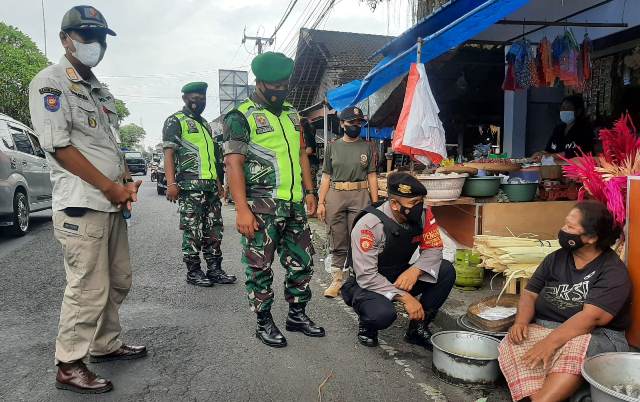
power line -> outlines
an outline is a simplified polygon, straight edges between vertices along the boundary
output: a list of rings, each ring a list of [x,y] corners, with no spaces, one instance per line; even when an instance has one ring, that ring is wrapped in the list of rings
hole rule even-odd
[[[289,41],[282,52],[288,55],[295,49],[299,35],[299,31],[307,25],[312,19],[317,17],[322,14],[322,10],[324,10],[331,0],[326,0],[323,5],[322,0],[317,2],[315,7],[306,16],[306,18],[294,32],[294,34]]]
[[[304,9],[302,11],[287,34],[282,42],[283,46],[279,46],[281,51],[289,46],[291,42],[298,34],[299,29],[305,24],[305,18],[308,19],[312,13],[316,10],[322,0],[317,0],[314,8],[310,5]]]
[[[271,37],[273,39],[286,21],[289,16],[293,10],[298,1],[299,0],[290,0],[289,4],[285,10],[285,12],[283,16],[277,25]]]

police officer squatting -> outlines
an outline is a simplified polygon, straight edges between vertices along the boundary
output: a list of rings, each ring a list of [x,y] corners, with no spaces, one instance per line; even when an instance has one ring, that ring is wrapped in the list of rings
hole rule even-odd
[[[449,261],[443,259],[442,251],[443,246],[438,227],[430,208],[424,209],[424,200],[427,190],[413,175],[399,171],[388,176],[388,201],[367,207],[356,217],[351,236],[351,246],[348,264],[351,268],[351,274],[341,289],[343,299],[359,316],[358,340],[365,346],[376,346],[378,342],[378,331],[390,327],[397,317],[394,301],[400,301],[409,315],[410,321],[405,337],[406,341],[432,349],[430,325],[447,298],[455,282],[455,269]],[[420,253],[416,262],[410,262],[417,249]]]

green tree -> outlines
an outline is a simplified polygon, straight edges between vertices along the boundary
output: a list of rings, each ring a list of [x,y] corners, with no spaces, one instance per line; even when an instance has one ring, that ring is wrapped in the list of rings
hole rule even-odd
[[[35,75],[50,63],[29,37],[14,27],[0,22],[0,112],[8,115],[26,124],[31,124],[28,100],[28,85]]]
[[[134,149],[135,146],[139,145],[146,135],[146,131],[141,127],[133,123],[132,123],[121,126],[119,131],[121,140],[121,146],[128,149]]]
[[[115,99],[116,111],[116,112],[118,116],[118,122],[121,123],[124,119],[130,115],[130,111],[128,109],[126,105],[123,101],[119,99]]]

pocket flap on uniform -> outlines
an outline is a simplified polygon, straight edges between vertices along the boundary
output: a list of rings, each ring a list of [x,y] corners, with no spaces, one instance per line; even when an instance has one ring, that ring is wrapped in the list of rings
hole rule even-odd
[[[86,226],[86,232],[87,236],[99,239],[103,237],[104,228],[101,226],[89,223],[87,223]]]
[[[95,104],[94,106],[93,104],[86,102],[78,102],[77,104],[78,108],[83,110],[86,112],[95,112],[96,110]]]

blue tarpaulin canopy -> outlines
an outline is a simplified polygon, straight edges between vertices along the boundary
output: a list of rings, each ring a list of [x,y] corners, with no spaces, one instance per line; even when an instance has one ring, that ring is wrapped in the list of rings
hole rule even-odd
[[[415,62],[418,48],[418,39],[423,38],[421,62],[426,63],[457,47],[480,33],[504,17],[512,13],[527,3],[530,0],[453,0],[433,14],[411,28],[376,53],[385,55],[384,59],[375,66],[362,81],[356,80],[327,92],[327,99],[333,108],[340,111],[365,99],[393,80],[409,72],[410,65]]]

